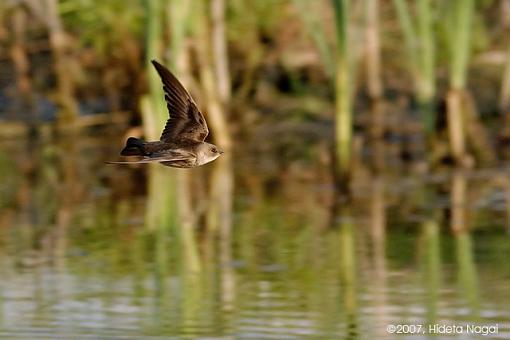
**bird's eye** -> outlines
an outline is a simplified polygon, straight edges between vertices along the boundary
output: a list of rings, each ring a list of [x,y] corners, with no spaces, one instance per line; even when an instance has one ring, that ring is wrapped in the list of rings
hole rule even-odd
[[[212,148],[212,152],[215,153],[219,152],[218,151],[216,148]]]

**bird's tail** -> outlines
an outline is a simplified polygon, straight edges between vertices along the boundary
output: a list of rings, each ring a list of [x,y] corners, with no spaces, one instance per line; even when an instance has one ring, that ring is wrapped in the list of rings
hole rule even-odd
[[[144,149],[144,141],[140,139],[132,137],[129,137],[124,148],[121,152],[122,157],[123,156],[142,156],[145,154]]]

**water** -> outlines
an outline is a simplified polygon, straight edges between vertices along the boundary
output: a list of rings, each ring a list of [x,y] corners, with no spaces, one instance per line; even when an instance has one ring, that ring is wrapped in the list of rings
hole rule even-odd
[[[4,141],[0,147],[0,337],[8,339],[417,339],[428,338],[428,324],[458,326],[473,325],[498,326],[497,332],[488,338],[510,338],[510,184],[507,170],[464,172],[446,170],[428,176],[392,169],[377,177],[364,168],[357,172],[353,203],[335,206],[330,174],[313,153],[305,159],[284,159],[267,154],[254,158],[234,158],[235,166],[219,160],[204,168],[188,171],[142,166],[134,168],[110,166],[102,163],[117,153],[121,140],[113,136],[107,141],[90,136],[55,142]],[[423,325],[419,334],[394,335],[387,332],[388,325]],[[460,334],[436,334],[435,338],[478,339],[480,335]],[[234,195],[229,195],[231,179],[235,185]],[[204,199],[211,190],[213,199]],[[234,210],[228,210],[230,199]]]

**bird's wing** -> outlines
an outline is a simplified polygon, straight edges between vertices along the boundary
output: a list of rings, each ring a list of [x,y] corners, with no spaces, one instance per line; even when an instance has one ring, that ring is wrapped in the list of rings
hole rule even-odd
[[[175,161],[190,160],[190,155],[193,156],[195,155],[189,153],[177,151],[176,152],[172,151],[166,151],[166,154],[151,156],[153,157],[145,157],[139,160],[133,161],[107,161],[104,163],[111,164],[132,164],[149,163],[158,162],[171,161]]]
[[[190,159],[185,157],[181,158],[163,157],[156,157],[152,158],[145,158],[140,160],[134,161],[105,161],[106,164],[132,164],[151,163],[155,162],[174,161],[186,160]]]
[[[161,136],[159,140],[169,143],[176,143],[184,141],[190,141],[201,142],[205,140],[209,132],[204,116],[197,107],[193,99],[176,77],[164,66],[153,60],[152,63],[156,69],[162,80],[165,98],[170,117],[167,121]]]
[[[159,152],[155,152],[149,157],[144,157],[141,159],[133,161],[107,161],[104,163],[111,164],[134,164],[147,163],[172,161],[188,161],[196,159],[196,155],[194,152],[180,148],[182,149],[164,150]]]

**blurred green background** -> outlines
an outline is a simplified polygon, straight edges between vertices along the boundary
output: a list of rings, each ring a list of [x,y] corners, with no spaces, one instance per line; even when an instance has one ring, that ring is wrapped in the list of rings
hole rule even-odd
[[[1,0],[0,5],[0,285],[0,339],[390,339],[411,337],[387,333],[388,324],[421,324],[425,331],[411,338],[429,338],[428,324],[499,326],[488,338],[510,338],[510,174],[508,168],[510,137],[510,0],[109,0]],[[192,94],[208,121],[211,141],[228,151],[210,165],[188,170],[166,168],[159,165],[109,166],[103,162],[115,160],[129,135],[156,141],[168,117],[160,80],[149,62],[154,58],[172,70]],[[478,339],[478,334],[440,334],[441,338]]]

